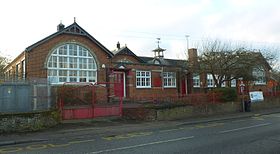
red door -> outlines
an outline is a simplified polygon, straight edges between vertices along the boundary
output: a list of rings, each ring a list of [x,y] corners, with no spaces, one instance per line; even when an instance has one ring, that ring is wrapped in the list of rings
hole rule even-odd
[[[125,85],[124,79],[125,81],[124,76],[124,72],[114,72],[114,92],[115,96],[122,97],[126,96],[125,95],[125,91],[124,86],[125,88],[124,83]]]
[[[186,95],[186,82],[185,78],[183,78],[181,84],[182,84],[181,88],[182,86],[181,90],[181,94],[183,95]]]

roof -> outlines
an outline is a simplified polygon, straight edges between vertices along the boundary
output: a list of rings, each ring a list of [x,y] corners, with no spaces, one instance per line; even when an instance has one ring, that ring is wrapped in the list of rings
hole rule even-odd
[[[154,64],[153,62],[156,60],[159,60],[161,65],[172,66],[183,67],[187,67],[187,60],[171,59],[156,59],[153,57],[138,57],[141,58],[145,63]]]
[[[126,47],[123,47],[115,51],[114,52],[113,50],[114,56],[119,55],[125,55],[132,56],[138,60],[139,62],[144,63],[144,61],[133,53],[129,48],[125,46]]]
[[[104,46],[92,36],[81,27],[75,22],[74,23],[65,28],[62,29],[62,30],[55,32],[57,33],[52,34],[45,38],[33,44],[26,48],[26,50],[27,52],[32,50],[34,48],[38,46],[55,37],[61,34],[69,34],[85,36],[89,38],[92,41],[98,46],[102,49],[111,57],[113,57],[113,53]]]

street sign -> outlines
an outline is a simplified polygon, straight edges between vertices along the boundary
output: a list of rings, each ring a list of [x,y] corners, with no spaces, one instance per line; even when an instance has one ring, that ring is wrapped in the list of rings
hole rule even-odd
[[[254,92],[249,92],[251,102],[259,102],[264,100],[263,93],[262,91],[252,91]]]

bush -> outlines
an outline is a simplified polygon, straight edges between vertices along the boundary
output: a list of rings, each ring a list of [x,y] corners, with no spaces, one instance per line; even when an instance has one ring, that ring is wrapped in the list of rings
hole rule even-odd
[[[212,91],[215,93],[219,93],[221,94],[220,97],[221,101],[226,102],[235,101],[237,98],[237,92],[235,88],[216,88]]]

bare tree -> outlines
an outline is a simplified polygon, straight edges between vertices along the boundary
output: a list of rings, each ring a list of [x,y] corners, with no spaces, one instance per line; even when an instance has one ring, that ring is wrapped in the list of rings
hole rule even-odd
[[[3,79],[4,77],[4,67],[9,63],[9,59],[7,57],[3,56],[0,54],[0,79]]]
[[[220,87],[224,82],[233,80],[234,79],[242,78],[247,81],[254,80],[254,77],[252,73],[253,69],[258,68],[266,64],[269,68],[270,67],[267,63],[265,59],[260,52],[252,52],[251,50],[247,49],[243,46],[237,45],[233,45],[228,42],[223,42],[219,40],[208,40],[203,42],[201,50],[203,51],[199,58],[200,72],[203,73],[211,74],[213,78],[216,87]]]

